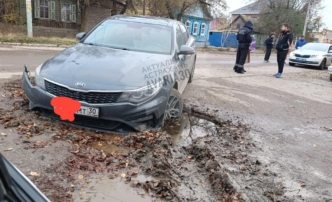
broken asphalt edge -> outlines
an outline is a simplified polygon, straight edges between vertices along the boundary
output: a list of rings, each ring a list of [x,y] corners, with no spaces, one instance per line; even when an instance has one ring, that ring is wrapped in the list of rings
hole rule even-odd
[[[0,42],[0,46],[20,46],[37,47],[44,47],[61,48],[67,48],[71,46],[73,45],[69,45],[53,44],[45,44],[29,43],[20,43],[4,42]]]

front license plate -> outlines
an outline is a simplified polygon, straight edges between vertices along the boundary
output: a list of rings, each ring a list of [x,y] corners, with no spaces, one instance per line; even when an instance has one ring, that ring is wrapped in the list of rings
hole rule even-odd
[[[94,108],[90,107],[81,106],[80,110],[75,113],[76,114],[87,116],[95,117],[99,117],[99,110],[98,108]]]
[[[306,59],[300,58],[296,58],[296,60],[304,62],[306,61]]]

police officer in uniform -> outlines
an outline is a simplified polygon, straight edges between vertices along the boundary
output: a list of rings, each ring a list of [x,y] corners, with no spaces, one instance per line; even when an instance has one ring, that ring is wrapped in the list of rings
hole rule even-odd
[[[246,60],[248,54],[250,43],[251,45],[252,39],[251,35],[253,28],[253,24],[251,21],[247,21],[243,27],[239,30],[237,35],[238,45],[236,60],[236,63],[233,69],[234,69],[235,72],[242,74],[245,74],[243,73],[247,71],[244,70],[245,59]]]

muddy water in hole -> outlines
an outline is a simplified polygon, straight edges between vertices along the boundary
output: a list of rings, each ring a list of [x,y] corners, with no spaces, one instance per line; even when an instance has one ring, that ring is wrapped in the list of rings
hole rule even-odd
[[[153,199],[147,195],[142,189],[133,189],[120,177],[113,179],[109,179],[107,176],[102,179],[89,181],[89,187],[94,186],[95,192],[85,192],[82,189],[81,193],[76,193],[75,201],[98,202],[106,201],[119,202],[149,202]],[[162,130],[167,132],[172,137],[174,144],[185,146],[190,144],[194,139],[208,135],[212,135],[216,133],[216,128],[215,124],[197,116],[192,116],[185,114],[179,119],[166,122]],[[102,150],[107,153],[129,154],[129,149],[124,147],[118,146],[104,142],[99,142],[97,141],[90,144],[89,146],[98,150]],[[132,177],[131,181],[144,182],[154,180],[161,180],[140,174],[136,177]],[[105,138],[110,142],[120,135],[112,135]]]
[[[166,122],[163,128],[172,138],[174,142],[174,144],[179,144],[183,146],[187,146],[188,145],[195,139],[199,137],[203,137],[208,135],[212,135],[216,134],[216,128],[215,124],[203,118],[196,116],[192,116],[188,114],[183,114],[183,116],[179,119]]]
[[[104,202],[102,201],[109,202],[151,202],[152,198],[147,195],[144,190],[131,188],[129,183],[125,183],[123,179],[119,177],[114,179],[109,179],[108,177],[104,177],[104,178],[96,180],[92,180],[88,181],[89,187],[94,187],[93,191],[89,190],[84,191],[84,189],[79,192],[75,193],[74,198],[76,198],[75,202],[80,202],[78,201],[87,202]],[[136,178],[132,178],[132,181],[144,182],[148,180],[152,180],[152,178],[147,177],[140,175]]]

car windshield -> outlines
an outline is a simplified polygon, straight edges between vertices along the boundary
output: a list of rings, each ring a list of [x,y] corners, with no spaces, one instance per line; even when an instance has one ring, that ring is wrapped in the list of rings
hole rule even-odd
[[[172,28],[164,26],[151,24],[132,22],[128,22],[113,20],[106,20],[87,36],[83,43],[87,44],[105,46],[113,48],[121,49],[126,50],[148,52],[162,54],[171,54],[172,46]]]
[[[324,44],[310,43],[307,44],[301,47],[301,50],[309,50],[318,51],[327,52],[328,48],[328,46]]]

